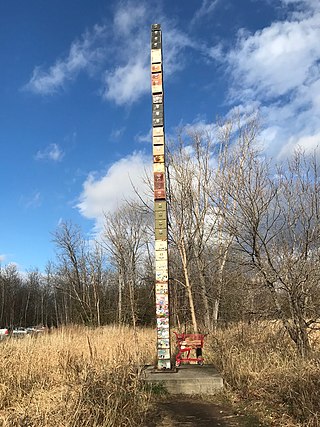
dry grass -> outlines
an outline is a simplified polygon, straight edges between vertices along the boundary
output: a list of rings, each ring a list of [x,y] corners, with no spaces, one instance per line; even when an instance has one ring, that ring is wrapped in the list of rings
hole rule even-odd
[[[0,342],[0,427],[13,427],[90,427],[144,426],[151,400],[150,394],[143,386],[139,367],[154,362],[156,333],[153,329],[139,330],[136,336],[130,328],[108,327],[93,329],[72,326],[37,338],[27,337],[20,340],[11,339]],[[206,363],[214,363],[222,372],[225,380],[229,386],[229,395],[245,410],[258,414],[267,425],[281,427],[303,426],[314,427],[320,426],[320,366],[319,357],[303,361],[298,357],[278,325],[258,323],[250,326],[242,325],[219,331],[207,339],[205,346]]]
[[[148,408],[150,395],[143,389],[139,367],[153,359],[155,346],[153,330],[140,330],[135,336],[129,328],[107,327],[93,330],[78,327],[63,329],[37,338],[27,337],[20,340],[11,339],[0,343],[0,426],[34,426],[62,427],[102,426],[109,427],[143,425],[143,420]]]
[[[260,323],[249,326],[242,324],[229,329],[220,331],[207,342],[208,352],[207,359],[216,365],[221,371],[231,390],[233,398],[244,404],[246,408],[259,414],[267,425],[276,426],[302,426],[315,427],[320,426],[320,401],[319,397],[320,383],[320,362],[318,358],[303,360],[298,357],[284,333],[277,324]]]

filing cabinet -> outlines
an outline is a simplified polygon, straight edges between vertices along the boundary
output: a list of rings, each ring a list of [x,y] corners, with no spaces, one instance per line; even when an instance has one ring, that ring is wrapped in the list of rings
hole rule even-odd
[[[153,155],[164,155],[164,145],[153,145]]]
[[[154,136],[153,139],[153,144],[156,145],[164,145],[164,136]]]
[[[154,211],[157,212],[162,211],[166,211],[166,202],[162,202],[162,201],[160,202],[155,202],[154,207]]]
[[[155,231],[155,238],[158,240],[167,240],[167,231],[166,227],[165,229],[160,229],[156,228]]]

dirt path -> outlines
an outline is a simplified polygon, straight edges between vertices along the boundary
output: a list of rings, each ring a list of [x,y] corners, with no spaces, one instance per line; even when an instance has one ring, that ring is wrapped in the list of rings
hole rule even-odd
[[[147,422],[146,427],[172,427],[176,426],[193,427],[262,427],[262,424],[257,420],[251,417],[235,413],[232,409],[218,403],[206,402],[202,400],[185,397],[171,397],[155,404],[155,411],[151,419]]]

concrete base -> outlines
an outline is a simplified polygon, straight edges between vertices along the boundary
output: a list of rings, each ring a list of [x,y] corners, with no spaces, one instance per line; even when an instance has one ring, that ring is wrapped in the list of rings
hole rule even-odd
[[[223,379],[212,365],[206,365],[202,366],[196,365],[182,365],[174,371],[166,372],[156,371],[152,366],[147,368],[145,371],[145,381],[147,384],[162,385],[168,393],[173,394],[196,395],[213,395],[223,388]]]

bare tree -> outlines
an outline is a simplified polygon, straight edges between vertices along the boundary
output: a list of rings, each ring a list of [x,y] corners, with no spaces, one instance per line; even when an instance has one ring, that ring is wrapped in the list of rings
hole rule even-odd
[[[208,258],[206,251],[213,238],[215,226],[215,219],[211,214],[210,200],[208,194],[208,189],[212,176],[210,163],[213,149],[213,143],[210,135],[203,132],[198,131],[189,134],[187,138],[179,137],[176,146],[172,143],[168,153],[169,197],[170,203],[169,208],[169,220],[171,241],[176,247],[180,256],[184,278],[184,284],[189,304],[191,318],[194,331],[198,332],[198,327],[200,310],[195,308],[195,293],[200,293],[201,297],[200,306],[202,307],[201,314],[201,322],[208,331],[211,324],[208,289],[208,283],[210,279],[207,273],[208,264],[213,261]],[[195,277],[193,265],[197,272]]]
[[[248,122],[241,130],[238,140],[238,145],[228,154],[227,165],[223,172],[220,182],[221,190],[224,195],[224,201],[220,207],[220,212],[223,216],[225,233],[233,237],[238,251],[242,254],[243,262],[252,273],[257,275],[271,294],[277,314],[297,348],[298,352],[304,357],[310,350],[308,331],[315,324],[317,311],[312,297],[319,282],[319,246],[320,242],[319,217],[320,183],[316,156],[308,157],[301,153],[297,153],[276,173],[267,160],[256,147],[256,124]]]
[[[102,269],[103,259],[101,251],[96,247],[92,249],[88,243],[83,239],[79,227],[75,226],[70,223],[62,223],[54,234],[54,241],[57,246],[59,263],[58,270],[60,281],[56,286],[60,292],[64,294],[63,298],[65,309],[66,322],[80,320],[86,324],[95,324],[99,325],[101,323],[100,308],[100,296],[102,284]]]
[[[147,226],[145,218],[138,206],[125,204],[116,211],[105,215],[103,239],[103,245],[110,254],[110,260],[116,267],[118,274],[118,321],[121,323],[124,319],[123,300],[124,294],[127,290],[131,315],[131,320],[134,327],[136,326],[137,318],[137,312],[135,290],[139,280],[138,269],[143,254],[143,250],[146,250],[145,241]]]

